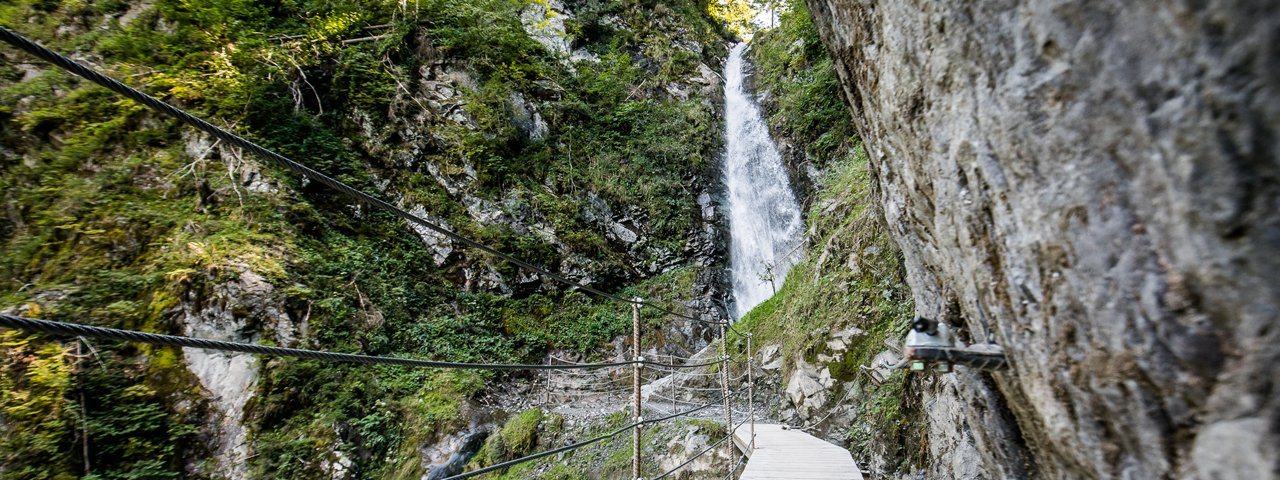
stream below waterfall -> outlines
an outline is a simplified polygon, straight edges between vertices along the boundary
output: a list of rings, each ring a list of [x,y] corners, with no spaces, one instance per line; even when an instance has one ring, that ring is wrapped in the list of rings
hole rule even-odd
[[[736,321],[775,293],[798,257],[797,249],[803,239],[803,224],[799,208],[780,154],[770,134],[761,112],[744,85],[746,42],[733,46],[725,65],[725,115],[726,121],[724,179],[727,190],[727,205],[730,235],[729,267],[732,284],[733,300],[730,313]]]

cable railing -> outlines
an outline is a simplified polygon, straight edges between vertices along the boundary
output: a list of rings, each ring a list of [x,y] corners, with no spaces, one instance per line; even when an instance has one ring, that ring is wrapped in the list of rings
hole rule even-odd
[[[562,447],[537,453],[468,472],[448,477],[444,480],[461,480],[474,477],[482,474],[500,470],[555,454],[579,448],[615,437],[621,434],[638,428],[644,425],[659,423],[684,416],[688,416],[716,405],[725,399],[717,399],[717,400],[691,409],[651,419],[641,419],[605,434]]]
[[[752,398],[754,387],[751,380],[750,333],[742,334],[729,321],[709,320],[676,311],[672,308],[637,297],[629,298],[599,289],[501,251],[453,231],[284,156],[46,48],[4,27],[0,27],[0,40],[69,72],[197,129],[227,144],[249,151],[295,174],[324,185],[362,204],[385,211],[411,224],[428,229],[464,245],[501,259],[525,270],[596,296],[631,305],[633,316],[632,357],[625,361],[586,363],[569,362],[538,364],[453,362],[391,356],[382,356],[244,343],[112,328],[0,314],[0,327],[50,335],[113,340],[166,346],[369,365],[392,365],[417,368],[509,371],[538,371],[548,373],[547,391],[551,394],[551,374],[555,373],[574,376],[599,375],[587,371],[631,368],[634,422],[601,436],[451,477],[455,479],[468,478],[599,442],[629,431],[633,432],[633,475],[639,479],[641,467],[640,429],[645,426],[704,411],[722,404],[726,427],[733,425],[733,416],[739,413],[733,406],[733,398],[745,392]],[[686,357],[681,364],[672,355],[667,362],[646,359],[640,355],[640,310],[644,306],[677,318],[719,327],[721,358],[693,363]],[[641,381],[646,370],[692,377],[719,377],[721,396],[718,400],[689,409],[652,419],[642,419]],[[748,337],[747,357],[744,361],[729,354],[727,339],[729,332]],[[747,387],[730,393],[730,383],[740,383],[742,375],[731,380],[727,364],[747,365]],[[567,395],[624,395],[624,387],[605,391],[574,391]],[[720,366],[717,372],[687,371],[691,369]],[[754,422],[754,407],[743,422]],[[610,386],[622,386],[612,382],[603,382]],[[716,389],[696,387],[708,392]],[[727,473],[733,475],[736,466]]]
[[[746,420],[729,429],[727,434],[711,444],[706,448],[700,451],[680,464],[656,476],[653,480],[660,480],[669,476],[682,469],[704,455],[708,453],[721,444],[732,438],[737,429],[747,422]],[[731,469],[730,475],[734,472]]]
[[[618,302],[650,307],[672,316],[694,322],[725,327],[729,322],[707,320],[677,312],[671,308],[638,298],[627,299],[618,294],[607,292],[580,281],[575,281],[550,270],[501,251],[453,231],[331,177],[180,109],[49,49],[6,28],[0,26],[0,40],[73,74],[97,84],[153,110],[176,119],[231,145],[241,148],[305,178],[327,186],[365,205],[388,212],[408,222],[431,230],[452,240],[494,256],[528,271],[545,277],[567,286]]]

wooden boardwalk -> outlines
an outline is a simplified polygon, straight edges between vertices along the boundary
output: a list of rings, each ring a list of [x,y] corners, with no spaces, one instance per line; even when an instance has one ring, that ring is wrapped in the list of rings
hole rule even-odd
[[[783,425],[769,424],[755,424],[756,439],[754,451],[749,448],[750,424],[743,424],[734,433],[733,439],[738,448],[748,456],[745,469],[739,479],[744,480],[862,480],[863,476],[847,450],[799,430],[785,429]]]

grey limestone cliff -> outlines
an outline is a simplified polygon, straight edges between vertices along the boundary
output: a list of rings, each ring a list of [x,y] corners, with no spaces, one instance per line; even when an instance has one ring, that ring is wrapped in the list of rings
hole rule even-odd
[[[1280,17],[1271,1],[1124,2],[1120,1],[997,1],[959,2],[808,0],[866,142],[888,225],[903,251],[918,314],[947,318],[969,343],[996,342],[1010,354],[1011,370],[989,376],[963,371],[936,392],[950,415],[929,414],[930,461],[936,473],[958,473],[938,466],[957,449],[978,447],[984,468],[961,476],[1072,478],[1275,478],[1280,467],[1280,404],[1276,391],[1280,348],[1280,166],[1277,133],[1280,121]],[[973,438],[952,449],[938,447],[946,436]]]

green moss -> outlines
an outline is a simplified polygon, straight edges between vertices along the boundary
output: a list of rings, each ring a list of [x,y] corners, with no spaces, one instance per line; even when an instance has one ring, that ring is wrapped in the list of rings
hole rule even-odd
[[[816,235],[804,260],[795,266],[776,295],[747,314],[741,321],[754,333],[757,345],[779,344],[787,358],[802,357],[812,362],[825,346],[825,334],[854,326],[866,332],[841,362],[832,363],[832,373],[846,380],[856,374],[858,365],[883,348],[883,339],[902,333],[914,309],[905,284],[901,256],[888,236],[876,209],[868,207],[872,201],[865,157],[860,148],[851,158],[834,162],[820,188],[819,198],[808,218]],[[742,347],[741,338],[735,340],[738,349]],[[856,269],[849,269],[850,262],[856,264]]]
[[[814,203],[829,213],[810,212],[809,219],[816,233],[806,258],[789,273],[786,283],[773,298],[754,309],[738,325],[739,330],[753,332],[756,348],[777,343],[788,369],[797,359],[829,369],[833,378],[855,383],[862,393],[855,423],[851,427],[850,447],[859,458],[867,458],[873,451],[907,470],[913,460],[911,445],[917,445],[921,437],[919,411],[909,375],[897,371],[882,383],[875,382],[861,369],[885,348],[885,341],[900,342],[908,327],[914,308],[905,281],[902,259],[888,235],[871,200],[865,160],[859,150],[853,160],[835,161],[820,189],[820,199]],[[825,343],[830,333],[854,327],[863,332],[852,338],[845,351],[827,362],[818,359],[834,356]],[[735,337],[732,348],[744,349],[743,339]]]
[[[695,72],[698,65],[718,57],[720,29],[697,2],[668,2],[652,26],[647,12],[616,2],[587,2],[574,27],[602,61],[568,69],[522,30],[518,14],[526,2],[506,0],[437,0],[353,2],[158,1],[124,26],[118,17],[137,4],[118,0],[18,0],[0,5],[0,22],[55,49],[87,56],[110,74],[359,188],[374,191],[391,181],[391,190],[492,246],[555,269],[564,259],[562,248],[587,259],[602,288],[657,299],[693,298],[694,269],[685,267],[648,280],[628,264],[635,253],[681,252],[700,226],[695,187],[720,148],[714,110],[698,101],[644,100],[657,83]],[[550,347],[588,352],[629,329],[630,309],[571,293],[532,287],[511,297],[463,289],[460,270],[488,261],[476,253],[437,269],[431,253],[403,222],[386,214],[355,209],[347,199],[233,151],[188,152],[192,131],[57,70],[31,76],[0,61],[0,204],[23,220],[0,225],[0,305],[34,304],[45,318],[176,334],[184,301],[197,308],[215,288],[248,267],[275,286],[284,315],[311,328],[301,346],[356,353],[486,362],[536,361]],[[438,435],[465,427],[458,405],[501,376],[475,373],[440,374],[261,358],[261,380],[244,418],[255,453],[248,466],[255,477],[304,478],[320,476],[324,459],[337,447],[353,458],[362,477],[421,477],[418,448]],[[96,346],[122,373],[116,382],[81,373],[67,378],[90,384],[103,402],[90,407],[102,428],[118,428],[135,415],[142,426],[116,450],[93,450],[89,459],[102,477],[165,477],[182,470],[178,460],[209,457],[185,426],[200,418],[204,393],[186,371],[181,350],[109,342]],[[463,93],[477,130],[430,118],[421,131],[443,141],[410,156],[395,152],[401,131],[360,144],[366,133],[356,114],[380,127],[404,112],[404,87],[437,61],[459,66],[474,75],[480,87]],[[81,462],[70,423],[79,401],[65,389],[49,389],[36,407],[51,423],[38,427],[48,477],[76,473]],[[454,177],[475,168],[478,195],[529,221],[552,226],[560,245],[529,233],[473,221],[459,200],[423,171],[428,161]],[[631,211],[652,226],[649,243],[632,253],[581,218],[587,192],[595,192],[616,211]],[[511,125],[511,97],[518,93],[538,108],[551,130],[547,140],[532,140]],[[247,192],[239,176],[241,167],[256,169],[275,193]],[[0,373],[17,382],[34,366],[7,362]],[[675,47],[677,36],[704,43],[702,56]],[[638,27],[632,31],[604,32],[613,14]],[[380,40],[342,43],[382,23]],[[4,457],[0,469],[25,472],[30,464]],[[561,421],[543,420],[539,428],[560,436]],[[512,451],[537,441],[518,434]],[[645,311],[645,322],[658,325],[666,319]],[[514,278],[515,268],[499,264],[500,273]],[[0,46],[5,59],[24,55]],[[14,382],[12,392],[36,392]]]
[[[561,455],[536,460],[490,474],[491,478],[509,480],[537,478],[541,480],[595,478],[621,478],[630,475],[632,458],[631,434],[624,433]],[[659,455],[669,455],[673,440],[692,432],[713,439],[723,438],[727,429],[714,421],[691,419],[675,419],[642,427],[641,446],[643,454],[647,459]],[[556,424],[564,421],[557,415],[544,416],[536,434],[537,442],[528,452],[549,450],[574,441],[615,431],[631,422],[626,412],[617,412],[604,418],[595,420],[575,432],[561,432]],[[519,438],[530,429],[524,426],[513,427],[513,423],[527,425],[532,420],[512,417],[501,430],[490,437],[469,468],[475,469],[498,461],[492,456],[506,440],[502,436],[513,435]],[[647,478],[659,473],[657,465],[643,462],[641,474]],[[527,411],[520,415],[532,415]]]
[[[811,235],[805,258],[791,271],[778,294],[746,315],[738,329],[754,332],[756,346],[778,344],[787,369],[798,359],[829,369],[833,377],[849,383],[861,393],[848,444],[858,458],[867,458],[873,454],[889,460],[895,470],[909,471],[922,442],[922,419],[914,379],[899,370],[879,384],[861,369],[886,348],[885,341],[901,342],[915,309],[905,279],[903,261],[878,210],[865,152],[858,143],[849,113],[839,101],[840,87],[803,2],[791,2],[791,11],[782,16],[781,27],[758,36],[753,49],[761,87],[772,92],[766,107],[771,128],[805,146],[809,158],[826,170],[807,218]],[[851,328],[862,331],[836,356],[825,343],[830,333]],[[735,338],[732,348],[743,349],[742,338]]]
[[[537,441],[537,435],[546,415],[541,409],[530,409],[516,415],[507,420],[503,427],[488,438],[483,446],[473,459],[474,464],[478,467],[482,467],[521,457],[530,454]]]

